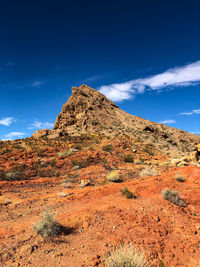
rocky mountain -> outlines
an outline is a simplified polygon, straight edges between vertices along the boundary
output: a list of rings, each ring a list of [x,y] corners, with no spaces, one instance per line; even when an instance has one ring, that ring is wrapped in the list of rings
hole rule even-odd
[[[195,135],[187,132],[158,123],[154,122],[129,114],[122,110],[114,103],[96,90],[85,85],[81,85],[80,87],[72,87],[72,95],[64,105],[63,105],[61,113],[57,117],[53,130],[44,129],[36,131],[33,135],[34,138],[46,137],[52,139],[64,136],[76,136],[82,134],[90,134],[94,133],[108,135],[112,137],[122,135],[128,135],[147,145],[152,146],[165,153],[176,154],[191,152],[197,143],[200,143],[200,136]]]

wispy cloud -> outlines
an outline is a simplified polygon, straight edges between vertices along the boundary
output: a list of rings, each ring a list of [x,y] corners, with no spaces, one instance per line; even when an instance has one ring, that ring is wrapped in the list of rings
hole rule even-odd
[[[11,132],[5,135],[5,139],[2,140],[11,140],[15,138],[22,138],[27,134],[23,132]]]
[[[17,120],[13,117],[7,117],[5,118],[1,118],[0,121],[0,125],[9,126]]]
[[[169,119],[161,121],[158,123],[167,124],[171,124],[176,123],[176,121],[172,119]]]
[[[32,123],[31,123],[30,127],[27,129],[43,129],[48,128],[48,129],[53,127],[54,124],[50,122],[42,122],[38,120],[36,120]]]
[[[196,62],[186,65],[179,67],[175,67],[164,72],[156,75],[145,78],[141,78],[121,83],[116,83],[108,85],[104,85],[99,88],[99,91],[105,95],[109,98],[114,101],[121,101],[129,99],[134,98],[135,95],[144,93],[145,91],[154,90],[162,90],[166,88],[173,87],[193,86],[200,83],[200,61],[196,61]]]
[[[182,112],[177,115],[184,115],[188,116],[196,114],[200,114],[200,109],[196,109],[188,112]]]
[[[32,87],[37,88],[41,87],[44,83],[44,82],[40,80],[36,80],[38,81],[34,81],[32,84]]]

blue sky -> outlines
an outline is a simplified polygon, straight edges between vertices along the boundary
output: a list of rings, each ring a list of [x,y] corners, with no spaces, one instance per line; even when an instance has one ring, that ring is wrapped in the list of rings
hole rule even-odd
[[[29,136],[36,130],[42,128],[51,128],[63,105],[71,94],[71,87],[86,84],[101,91],[118,104],[120,108],[132,114],[157,122],[163,122],[170,126],[196,133],[200,133],[200,19],[199,15],[200,5],[198,0],[182,1],[177,0],[159,1],[154,0],[94,1],[72,1],[0,0],[0,139],[12,139]]]

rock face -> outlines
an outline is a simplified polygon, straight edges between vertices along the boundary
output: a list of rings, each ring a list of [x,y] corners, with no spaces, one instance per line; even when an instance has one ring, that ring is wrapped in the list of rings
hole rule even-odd
[[[177,154],[191,152],[200,141],[200,136],[199,136],[158,123],[152,122],[142,118],[129,114],[122,110],[114,103],[96,90],[85,85],[81,85],[80,87],[72,87],[72,95],[63,106],[61,112],[57,117],[53,130],[38,130],[33,135],[34,138],[46,137],[51,139],[69,135],[74,136],[82,134],[103,134],[112,136],[125,134],[142,142],[150,147],[152,146],[160,150],[164,153],[170,152],[170,154]]]
[[[73,86],[72,90],[72,95],[64,105],[63,105],[61,113],[59,114],[57,118],[54,126],[54,130],[61,130],[62,134],[68,134],[73,135],[82,133],[95,132],[102,129],[102,127],[110,127],[116,120],[116,110],[119,110],[118,106],[111,101],[103,95],[97,91],[85,85],[83,85],[78,88]]]

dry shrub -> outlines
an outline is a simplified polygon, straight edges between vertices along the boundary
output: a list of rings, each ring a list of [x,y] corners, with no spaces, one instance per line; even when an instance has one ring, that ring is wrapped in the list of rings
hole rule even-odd
[[[66,157],[64,156],[69,156],[73,155],[74,151],[71,149],[67,150],[61,152],[58,152],[57,155],[61,158]]]
[[[111,182],[122,182],[123,181],[119,174],[119,171],[115,170],[112,171],[107,174],[107,179]]]
[[[123,160],[125,161],[123,162],[132,163],[133,163],[134,160],[132,155],[130,154],[129,154],[125,156]]]
[[[106,267],[147,267],[148,265],[147,261],[144,256],[144,253],[139,251],[135,248],[133,246],[127,245],[126,246],[122,246],[109,253],[105,258]]]
[[[134,199],[137,197],[130,191],[129,190],[126,186],[125,188],[120,190],[122,194],[123,195],[128,199]]]
[[[112,144],[108,144],[102,147],[102,149],[103,151],[110,152],[113,150]]]
[[[61,234],[63,231],[63,226],[62,226],[54,219],[54,215],[50,213],[48,212],[50,211],[45,211],[42,218],[38,223],[33,226],[33,228],[38,235],[40,235],[45,238],[50,237]]]
[[[168,189],[166,189],[162,191],[162,194],[163,198],[171,202],[172,203],[181,207],[184,207],[185,205],[185,200],[181,199],[179,196],[179,192],[177,191],[171,191]]]
[[[139,175],[140,177],[149,176],[158,176],[159,174],[159,173],[155,168],[151,167],[145,167],[140,171]]]
[[[185,178],[181,176],[178,176],[177,178],[176,176],[176,180],[179,182],[185,182]]]

